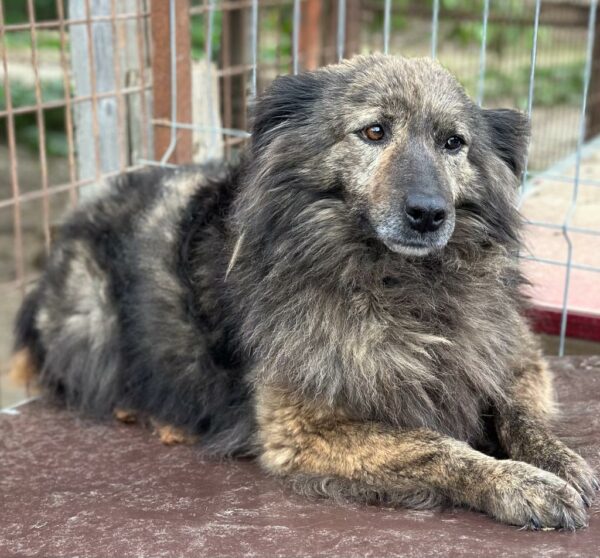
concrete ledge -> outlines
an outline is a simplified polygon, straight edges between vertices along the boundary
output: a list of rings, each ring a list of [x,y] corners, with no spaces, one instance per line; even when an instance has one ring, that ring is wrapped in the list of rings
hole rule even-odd
[[[137,557],[216,556],[366,556],[370,557],[393,556],[413,557],[442,556],[598,556],[600,547],[600,506],[598,500],[591,511],[590,528],[579,532],[526,532],[496,523],[482,514],[461,510],[422,512],[352,505],[342,506],[326,501],[310,501],[295,495],[278,482],[265,476],[252,461],[209,462],[196,447],[164,447],[146,429],[118,424],[99,424],[34,401],[0,416],[0,556],[7,558],[21,556]],[[600,467],[600,357],[552,359],[564,415],[559,434],[591,462],[597,471]]]

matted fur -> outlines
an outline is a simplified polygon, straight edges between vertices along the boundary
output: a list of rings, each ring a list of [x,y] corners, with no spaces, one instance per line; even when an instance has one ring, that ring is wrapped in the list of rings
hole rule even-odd
[[[278,78],[254,106],[252,142],[237,165],[148,170],[120,177],[105,193],[77,210],[66,222],[54,246],[45,276],[25,301],[17,323],[16,350],[29,350],[46,392],[85,412],[108,417],[117,407],[147,414],[159,423],[180,426],[216,454],[259,454],[266,469],[289,479],[299,492],[425,507],[447,501],[479,508],[505,521],[530,526],[579,527],[586,523],[582,507],[597,486],[586,463],[552,437],[546,426],[552,411],[551,381],[523,316],[522,280],[516,256],[520,243],[520,219],[514,203],[528,143],[528,119],[515,111],[479,109],[454,79],[435,62],[371,55],[305,74]],[[427,248],[401,247],[397,238],[414,240],[401,217],[408,189],[441,192],[448,208],[445,224]],[[366,143],[359,130],[377,122],[385,124],[386,141],[377,146]],[[542,468],[508,460],[502,463],[471,448],[494,449]],[[444,139],[458,133],[466,145],[454,154],[444,150]]]

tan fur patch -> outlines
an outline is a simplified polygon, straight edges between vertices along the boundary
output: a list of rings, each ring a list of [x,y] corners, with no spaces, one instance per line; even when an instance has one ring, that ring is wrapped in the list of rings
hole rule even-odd
[[[284,389],[262,386],[257,392],[257,413],[262,465],[272,473],[292,478],[318,478],[317,494],[335,495],[338,489],[333,479],[344,479],[360,489],[374,490],[406,505],[425,507],[446,498],[455,503],[479,509],[508,523],[539,528],[545,526],[575,528],[587,525],[584,502],[575,490],[554,474],[519,461],[495,459],[473,449],[469,445],[426,429],[397,429],[375,422],[353,420],[342,412],[297,398]],[[592,488],[592,482],[583,467],[583,474],[576,476]]]
[[[137,422],[137,413],[134,411],[126,409],[116,408],[113,413],[114,416],[117,420],[126,424],[132,424]]]
[[[30,389],[36,387],[38,370],[35,365],[29,349],[25,348],[15,353],[11,360],[9,375],[10,380],[16,385],[25,386]]]
[[[395,143],[387,148],[383,153],[378,164],[369,194],[372,204],[377,207],[382,207],[386,209],[389,201],[391,190],[391,175],[390,168],[398,154],[398,144]]]
[[[187,433],[183,429],[170,425],[161,425],[152,420],[155,431],[158,435],[161,442],[166,445],[172,445],[183,444],[190,445],[198,442],[198,437]]]
[[[257,416],[259,424],[259,438],[263,446],[262,465],[275,474],[309,473],[315,475],[333,475],[356,480],[366,480],[385,486],[394,486],[402,482],[394,467],[399,471],[409,469],[413,475],[419,467],[424,472],[424,462],[428,464],[427,476],[443,479],[446,474],[444,462],[433,459],[439,452],[455,451],[459,454],[465,453],[466,445],[423,429],[401,432],[373,422],[357,422],[352,420],[341,410],[335,411],[319,405],[307,405],[306,401],[300,402],[282,390],[269,388],[260,390],[257,400]],[[480,453],[467,451],[471,459],[488,459]]]

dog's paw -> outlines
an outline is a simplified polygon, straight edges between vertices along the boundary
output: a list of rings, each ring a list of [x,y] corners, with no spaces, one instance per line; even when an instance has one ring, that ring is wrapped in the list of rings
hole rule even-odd
[[[119,408],[115,408],[113,412],[114,418],[123,423],[128,424],[132,424],[137,423],[138,417],[136,412],[128,409]]]
[[[556,449],[548,459],[538,465],[541,468],[552,473],[565,480],[579,492],[585,504],[589,507],[592,502],[596,492],[600,488],[600,484],[594,472],[587,462],[579,455],[565,446],[561,444],[561,447]]]
[[[499,468],[488,482],[492,483],[491,489],[488,493],[487,511],[501,521],[535,530],[549,528],[573,530],[587,526],[588,520],[584,500],[575,488],[558,476],[525,463],[507,460],[499,463]]]
[[[198,438],[195,436],[190,434],[183,429],[172,425],[161,424],[152,419],[155,432],[158,436],[162,444],[171,446],[181,444],[188,445],[192,445],[198,442]]]

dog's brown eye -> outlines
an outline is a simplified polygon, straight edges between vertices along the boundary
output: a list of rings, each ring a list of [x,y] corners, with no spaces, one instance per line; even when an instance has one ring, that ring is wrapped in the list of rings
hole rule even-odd
[[[449,151],[456,152],[464,145],[464,141],[461,137],[457,136],[451,136],[445,141],[444,148]]]
[[[385,134],[383,126],[377,124],[368,127],[362,130],[362,133],[365,138],[370,141],[375,142],[381,141],[384,138]]]

